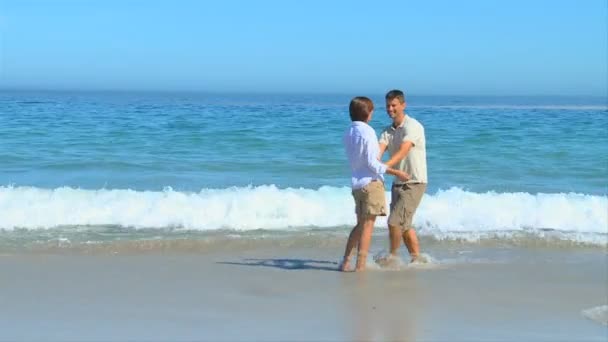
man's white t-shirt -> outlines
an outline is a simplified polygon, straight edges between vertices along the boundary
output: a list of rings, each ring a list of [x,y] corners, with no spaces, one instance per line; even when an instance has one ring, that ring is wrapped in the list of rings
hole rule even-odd
[[[426,144],[424,128],[420,122],[410,116],[406,115],[402,124],[396,128],[390,125],[381,133],[378,143],[387,145],[387,149],[391,157],[398,152],[402,143],[409,141],[413,143],[413,145],[406,157],[393,167],[396,169],[402,170],[412,177],[405,183],[428,183],[427,173],[426,150]],[[405,182],[395,179],[393,184],[401,184]]]

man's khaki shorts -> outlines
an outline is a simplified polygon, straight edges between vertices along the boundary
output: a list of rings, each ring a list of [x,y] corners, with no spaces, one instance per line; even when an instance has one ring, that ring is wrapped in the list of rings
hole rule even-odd
[[[413,228],[412,221],[416,211],[426,190],[427,184],[423,183],[412,183],[410,184],[393,184],[391,191],[391,202],[390,207],[391,211],[388,220],[388,224],[391,226],[400,227],[403,231]]]
[[[383,182],[379,181],[373,181],[361,189],[356,189],[351,192],[355,201],[356,208],[355,210],[358,216],[386,216],[387,210],[385,191]]]

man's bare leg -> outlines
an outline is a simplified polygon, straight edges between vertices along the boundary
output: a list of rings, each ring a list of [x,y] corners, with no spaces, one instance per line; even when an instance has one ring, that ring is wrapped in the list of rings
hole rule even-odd
[[[344,256],[340,269],[342,272],[346,272],[350,267],[350,258],[354,247],[358,245],[361,235],[362,228],[360,223],[359,218],[357,223],[351,231],[346,245]]]
[[[398,256],[398,252],[401,245],[402,234],[402,230],[398,227],[397,226],[389,225],[389,229],[390,251],[390,256],[392,257],[396,257]]]
[[[361,271],[365,270],[368,252],[371,244],[371,238],[375,222],[376,216],[368,216],[363,219],[362,230],[360,236],[358,252],[356,267],[355,271]]]
[[[411,228],[407,228],[402,234],[403,240],[406,246],[411,257],[411,261],[414,262],[419,256],[420,255],[418,238],[417,237],[415,230]]]

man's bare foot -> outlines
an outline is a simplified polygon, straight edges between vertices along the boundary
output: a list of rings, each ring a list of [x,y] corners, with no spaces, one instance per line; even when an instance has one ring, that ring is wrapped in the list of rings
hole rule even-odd
[[[421,254],[417,254],[419,255],[411,255],[411,263],[428,263],[428,259],[423,255]]]
[[[385,268],[399,268],[402,262],[399,256],[390,254],[389,255],[380,257],[376,259],[375,260],[375,261],[380,267]]]

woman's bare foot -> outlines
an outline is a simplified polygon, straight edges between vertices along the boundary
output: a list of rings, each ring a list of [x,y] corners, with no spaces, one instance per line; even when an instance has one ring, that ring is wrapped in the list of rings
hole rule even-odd
[[[341,272],[348,272],[350,269],[350,261],[348,259],[344,259],[341,264],[339,268]]]
[[[359,252],[357,256],[357,261],[355,271],[356,272],[364,271],[366,266],[367,261],[367,257],[368,253],[366,252]]]

